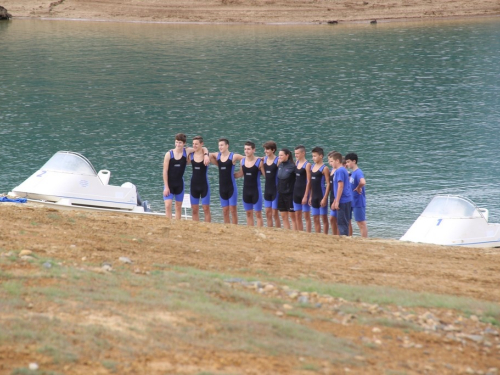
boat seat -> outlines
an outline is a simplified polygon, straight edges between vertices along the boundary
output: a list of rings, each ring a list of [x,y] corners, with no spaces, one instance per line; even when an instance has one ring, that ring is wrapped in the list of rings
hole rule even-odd
[[[108,185],[110,180],[111,172],[108,170],[100,170],[98,173],[98,177],[99,177],[103,184],[104,185]]]
[[[188,215],[187,210],[189,208],[191,208],[190,198],[190,194],[184,194],[184,195],[182,203],[182,208],[184,209],[184,213],[182,216],[183,218],[187,218],[186,219],[191,217],[192,216]]]

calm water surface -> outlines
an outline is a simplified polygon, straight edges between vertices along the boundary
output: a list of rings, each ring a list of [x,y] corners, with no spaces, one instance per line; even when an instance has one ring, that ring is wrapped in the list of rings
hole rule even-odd
[[[401,23],[370,25],[306,26],[236,26],[141,24],[20,20],[0,23],[1,52],[0,57],[0,192],[6,193],[34,172],[57,150],[78,151],[90,159],[97,170],[106,168],[112,171],[112,184],[134,181],[143,197],[149,199],[156,210],[163,210],[162,191],[162,164],[164,153],[173,146],[174,133],[185,132],[188,136],[203,135],[210,151],[217,151],[217,137],[230,138],[232,151],[242,152],[244,141],[253,140],[259,147],[267,140],[275,140],[279,147],[293,147],[301,142],[309,150],[316,146],[324,147],[325,151],[357,152],[367,180],[368,223],[371,236],[397,238],[403,234],[436,193],[461,194],[490,209],[490,222],[500,222],[500,183],[498,151],[500,116],[500,19],[485,19],[472,21],[442,21],[438,23]],[[215,221],[221,221],[216,168],[211,166],[209,175],[212,186],[212,210]]]

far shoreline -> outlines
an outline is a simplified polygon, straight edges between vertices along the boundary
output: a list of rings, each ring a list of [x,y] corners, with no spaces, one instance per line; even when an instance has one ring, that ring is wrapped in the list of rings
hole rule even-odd
[[[142,20],[131,20],[106,18],[102,19],[84,18],[41,17],[20,16],[14,17],[9,21],[22,20],[59,21],[90,22],[111,23],[155,24],[168,25],[205,25],[228,26],[325,26],[332,27],[342,25],[362,25],[371,24],[372,21],[376,21],[376,24],[408,23],[429,22],[458,21],[468,21],[493,19],[500,19],[500,14],[494,15],[479,15],[444,16],[434,17],[404,17],[400,18],[396,17],[379,19],[369,18],[361,20],[336,20],[336,24],[329,24],[328,21],[308,22],[266,22],[262,21],[248,22],[241,21],[239,22],[207,21],[164,21]]]

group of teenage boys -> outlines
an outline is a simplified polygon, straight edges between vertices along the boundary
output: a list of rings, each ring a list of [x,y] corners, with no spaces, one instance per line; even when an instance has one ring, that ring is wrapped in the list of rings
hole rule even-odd
[[[323,162],[324,150],[317,146],[311,151],[313,163],[307,162],[305,146],[300,145],[294,148],[295,162],[292,153],[284,147],[276,156],[277,146],[275,142],[269,141],[263,145],[265,156],[259,157],[255,155],[256,148],[254,142],[245,142],[243,155],[229,151],[229,141],[224,138],[218,140],[219,152],[210,153],[204,145],[203,138],[199,136],[194,137],[192,147],[186,147],[187,138],[185,134],[180,133],[175,136],[175,148],[166,152],[163,169],[165,210],[168,218],[172,218],[172,204],[175,197],[175,218],[180,220],[184,193],[184,183],[183,176],[187,165],[192,164],[192,174],[190,188],[190,198],[193,220],[199,221],[200,200],[203,209],[205,221],[211,222],[210,201],[210,187],[208,179],[208,164],[217,165],[219,172],[219,194],[225,223],[238,224],[237,208],[238,194],[236,179],[243,177],[242,201],[246,214],[247,226],[263,226],[262,206],[264,206],[268,226],[284,227],[289,229],[304,230],[303,219],[305,223],[305,230],[311,233],[313,224],[316,232],[328,234],[330,226],[334,235],[352,235],[351,217],[357,222],[361,236],[367,237],[365,186],[366,182],[363,173],[357,164],[358,158],[355,153],[349,153],[344,157],[338,152],[332,151],[327,154],[331,171]],[[261,176],[265,178],[264,192],[261,191]],[[236,163],[240,164],[239,170],[235,172]]]

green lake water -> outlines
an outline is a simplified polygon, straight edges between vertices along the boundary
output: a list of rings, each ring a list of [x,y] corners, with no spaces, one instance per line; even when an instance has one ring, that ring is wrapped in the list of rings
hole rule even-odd
[[[243,143],[248,140],[255,141],[261,155],[264,141],[275,140],[280,148],[304,144],[308,150],[320,145],[326,151],[357,152],[367,181],[367,217],[370,236],[398,238],[405,232],[436,193],[461,194],[490,209],[490,222],[500,222],[500,165],[498,153],[500,117],[500,18],[473,20],[405,23],[304,26],[187,25],[21,20],[0,23],[0,193],[6,193],[33,173],[59,149],[83,153],[98,169],[110,169],[112,185],[130,181],[137,185],[142,196],[151,201],[153,209],[163,211],[162,163],[165,152],[173,146],[175,132],[185,132],[189,139],[202,134],[210,151],[216,151],[218,137],[228,137],[232,151],[243,153]],[[221,221],[216,168],[212,166],[208,172],[212,187],[212,209],[214,221]],[[240,198],[239,213],[244,216]]]

